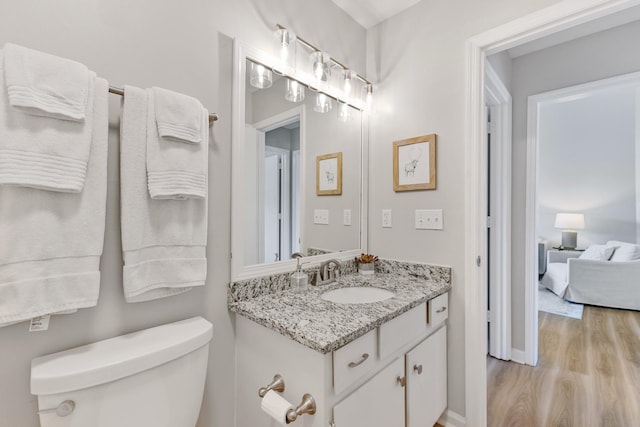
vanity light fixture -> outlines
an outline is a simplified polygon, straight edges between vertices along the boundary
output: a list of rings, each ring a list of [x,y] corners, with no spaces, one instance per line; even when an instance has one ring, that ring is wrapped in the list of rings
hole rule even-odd
[[[265,89],[271,87],[273,82],[272,75],[272,71],[264,66],[264,65],[252,62],[250,64],[250,84],[254,87],[261,89]]]
[[[302,102],[305,98],[305,87],[300,83],[296,80],[287,78],[287,90],[285,96],[285,100],[292,102]]]
[[[324,93],[324,97],[317,97],[314,110],[324,112],[331,110],[332,101],[328,98],[338,99],[341,104],[338,113],[345,121],[350,119],[351,113],[349,109],[350,105],[360,110],[370,109],[373,93],[373,87],[372,83],[316,47],[279,24],[276,27],[275,35],[277,48],[275,53],[276,57],[272,67],[273,72],[291,79],[298,78],[297,84],[293,85],[291,81],[287,80],[287,92],[284,98],[295,103],[304,100],[304,86],[320,93]],[[300,71],[296,70],[296,47],[298,43],[310,54],[309,61],[299,65]],[[338,68],[341,72],[338,76],[337,81],[331,81],[330,77],[332,68]]]
[[[278,26],[275,33],[276,41],[276,45],[278,61],[277,67],[282,74],[289,74],[294,72],[296,68],[296,44],[297,37],[295,33],[283,27]]]
[[[329,111],[333,108],[333,101],[330,97],[323,93],[317,93],[315,104],[313,110],[320,113],[325,113]]]

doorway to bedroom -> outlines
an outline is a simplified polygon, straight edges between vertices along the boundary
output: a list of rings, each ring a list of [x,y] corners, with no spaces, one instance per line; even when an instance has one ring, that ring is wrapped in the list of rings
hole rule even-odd
[[[640,256],[638,237],[640,190],[640,135],[637,131],[640,126],[640,73],[631,73],[530,96],[528,100],[528,139],[536,154],[535,168],[529,171],[528,179],[535,179],[535,235],[538,240],[538,271],[532,281],[538,280],[538,311],[581,320],[584,304],[619,309],[640,309],[640,295],[635,284],[640,280],[640,260],[627,264],[619,261],[631,261]]]

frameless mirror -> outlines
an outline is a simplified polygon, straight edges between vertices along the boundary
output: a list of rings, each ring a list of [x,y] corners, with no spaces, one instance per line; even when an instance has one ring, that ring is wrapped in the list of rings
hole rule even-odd
[[[241,123],[234,122],[234,146],[232,162],[232,280],[255,275],[261,271],[275,272],[280,261],[291,260],[291,255],[296,252],[323,259],[322,255],[357,252],[362,248],[363,156],[362,112],[348,105],[342,105],[325,94],[311,90],[299,81],[272,73],[255,75],[256,63],[250,55],[239,54],[237,49],[237,83],[242,86],[235,89],[235,112],[242,117]]]

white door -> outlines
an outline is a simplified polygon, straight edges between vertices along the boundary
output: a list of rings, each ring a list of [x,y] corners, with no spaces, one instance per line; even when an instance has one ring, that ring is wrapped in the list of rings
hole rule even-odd
[[[404,378],[404,359],[399,358],[341,402],[334,406],[333,412],[335,427],[405,427],[405,410],[404,405],[405,389],[396,378]]]
[[[280,245],[281,211],[280,213],[281,200],[281,188],[280,184],[281,180],[280,156],[265,150],[264,171],[264,258],[263,262],[268,262],[279,261],[281,252]]]
[[[405,356],[407,382],[406,387],[407,427],[420,427],[433,426],[438,420],[447,407],[447,344],[446,333],[447,329],[446,325],[418,345]]]

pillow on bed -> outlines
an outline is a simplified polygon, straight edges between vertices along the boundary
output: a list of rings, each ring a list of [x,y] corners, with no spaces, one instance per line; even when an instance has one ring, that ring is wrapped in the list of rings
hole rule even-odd
[[[608,261],[611,257],[616,249],[616,246],[602,245],[590,245],[579,257],[580,259],[593,260]]]
[[[607,242],[607,246],[618,246],[610,260],[616,262],[623,261],[630,261],[640,259],[640,245],[625,242],[617,241],[611,241]]]

